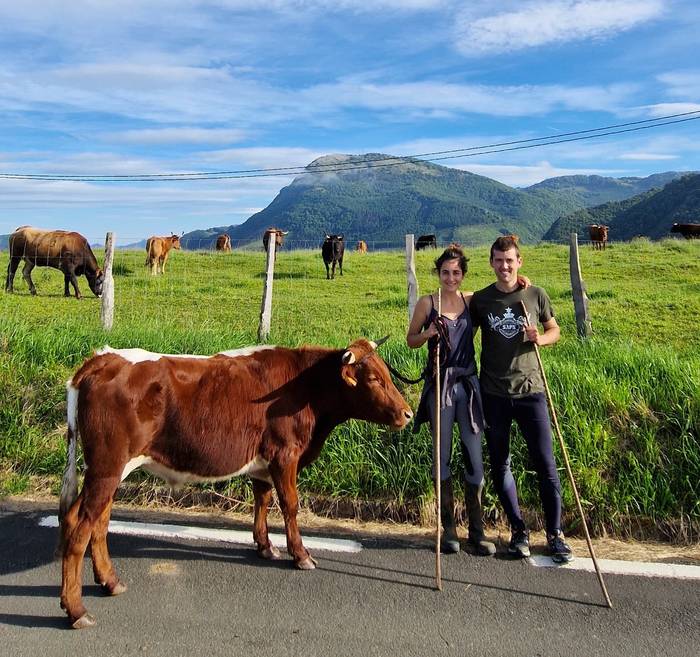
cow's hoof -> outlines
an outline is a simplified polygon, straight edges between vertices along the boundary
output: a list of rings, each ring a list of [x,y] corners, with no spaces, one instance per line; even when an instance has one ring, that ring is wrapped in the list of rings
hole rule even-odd
[[[274,545],[270,544],[270,546],[258,551],[259,556],[264,559],[270,560],[281,559],[281,553]]]
[[[312,570],[316,568],[317,563],[315,559],[309,555],[304,559],[296,563],[296,568],[303,570]]]
[[[74,629],[83,629],[94,626],[96,622],[95,618],[87,612],[73,622],[71,626]]]
[[[107,595],[112,596],[116,596],[121,594],[127,591],[127,585],[119,580],[117,580],[115,584],[111,585],[105,583],[101,584],[102,591]]]

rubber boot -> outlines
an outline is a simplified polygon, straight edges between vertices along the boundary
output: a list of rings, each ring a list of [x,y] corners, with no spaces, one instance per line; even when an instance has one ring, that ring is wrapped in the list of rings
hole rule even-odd
[[[483,524],[481,500],[483,485],[478,485],[465,482],[465,505],[468,521],[468,536],[467,543],[472,546],[476,554],[482,556],[493,556],[496,552],[495,544],[485,539]]]
[[[451,478],[441,481],[441,519],[443,530],[441,541],[441,551],[445,553],[457,553],[461,550],[457,534],[454,513],[454,498],[452,482]]]

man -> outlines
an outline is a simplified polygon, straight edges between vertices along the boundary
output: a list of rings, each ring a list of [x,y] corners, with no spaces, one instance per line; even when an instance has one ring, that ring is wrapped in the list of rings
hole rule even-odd
[[[534,345],[544,346],[556,343],[561,335],[549,298],[544,290],[535,286],[521,289],[517,279],[522,260],[517,243],[513,236],[504,236],[495,241],[490,250],[490,263],[496,277],[496,283],[474,293],[469,307],[474,327],[482,329],[482,344],[480,380],[486,425],[486,439],[490,457],[492,479],[500,501],[511,525],[512,535],[508,550],[513,556],[526,557],[530,555],[529,534],[519,508],[516,486],[510,467],[510,425],[515,420],[525,439],[529,455],[538,477],[540,497],[545,515],[548,548],[553,560],[559,564],[573,559],[571,548],[565,543],[561,528],[561,490],[552,448],[552,437],[543,380],[538,365]],[[544,332],[539,333],[538,322],[542,324]],[[527,319],[524,312],[522,302],[527,306]]]

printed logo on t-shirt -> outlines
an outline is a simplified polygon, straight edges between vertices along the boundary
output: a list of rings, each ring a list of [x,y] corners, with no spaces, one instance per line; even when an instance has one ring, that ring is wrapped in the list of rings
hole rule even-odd
[[[528,322],[525,317],[521,316],[516,317],[509,306],[505,311],[502,317],[496,316],[492,314],[488,315],[489,324],[491,329],[498,332],[505,338],[510,339],[523,332],[523,328]],[[529,312],[528,319],[529,321]]]

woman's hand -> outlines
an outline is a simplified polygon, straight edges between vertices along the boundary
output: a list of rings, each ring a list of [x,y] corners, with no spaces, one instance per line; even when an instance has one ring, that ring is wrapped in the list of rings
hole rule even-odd
[[[438,335],[439,332],[435,322],[431,322],[427,328],[423,331],[422,336],[426,336],[426,340]]]
[[[527,289],[527,288],[531,287],[532,283],[528,277],[520,274],[518,274],[517,278],[517,282],[519,287]]]

